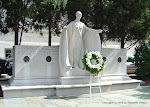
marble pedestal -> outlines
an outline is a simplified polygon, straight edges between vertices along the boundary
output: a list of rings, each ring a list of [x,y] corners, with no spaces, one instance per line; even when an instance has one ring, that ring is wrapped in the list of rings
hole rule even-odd
[[[126,50],[124,49],[102,49],[102,53],[101,51],[102,56],[106,59],[103,71],[99,73],[100,83],[100,84],[102,88],[102,92],[117,90],[136,88],[140,86],[140,80],[131,79],[127,74],[126,59]],[[85,93],[89,94],[90,90],[90,76],[89,72],[88,72],[84,70],[72,70],[67,74],[69,74],[68,76],[59,78],[62,85],[62,87],[59,87],[56,91],[56,95],[59,96],[59,95],[63,96],[76,95],[85,94]],[[92,93],[97,92],[95,93],[99,93],[98,77],[96,76],[94,76],[92,82],[93,82],[91,87],[95,86],[94,89],[92,88]]]
[[[59,66],[58,68],[59,63],[58,58],[59,60],[59,56],[58,52],[59,48],[58,46],[26,46],[20,45],[22,46],[14,46],[13,51],[13,72],[12,77],[9,81],[9,84],[12,86],[24,86],[43,85],[54,85],[59,84],[59,78],[58,80],[59,74]]]
[[[27,86],[10,86],[4,85],[2,86],[4,98],[19,98],[26,97],[43,96],[77,96],[83,94],[89,94],[90,90],[90,84],[74,84],[72,85],[45,85]],[[116,90],[121,90],[137,88],[140,86],[140,80],[135,80],[131,79],[133,80],[116,81],[110,81],[104,82],[104,81],[100,83],[102,91],[102,93]],[[92,93],[99,93],[99,84],[97,83],[93,83],[92,86]]]
[[[2,84],[1,83],[3,92],[4,98],[9,98],[37,96],[70,96],[84,94],[89,94],[90,86],[89,82],[90,82],[90,73],[84,70],[71,70],[66,77],[60,77],[59,60],[58,62],[59,57],[58,53],[59,47],[57,46],[52,47],[24,46],[15,46],[14,49],[14,56],[13,73],[12,77],[9,81],[9,84]],[[126,72],[126,50],[124,49],[102,49],[102,54],[106,59],[104,70],[99,74],[101,75],[100,82],[101,87],[103,92],[111,91],[116,90],[127,89],[136,88],[140,86],[140,80],[136,80],[129,78],[129,77]],[[97,81],[97,77],[94,77],[93,79],[92,88],[92,93],[99,93],[99,84]],[[26,56],[30,57],[29,58],[29,62],[27,57]],[[46,57],[51,57],[51,59],[50,59]]]
[[[127,70],[126,63],[126,50],[124,49],[102,49],[101,53],[103,57],[105,57],[106,60],[104,64],[104,68],[103,71],[101,71],[99,75],[101,76],[101,81],[116,81],[131,80],[131,79],[127,74],[126,68]],[[68,76],[64,77],[60,77],[59,80],[60,78],[60,83],[64,85],[69,84],[88,84],[90,81],[90,73],[87,71],[80,69],[72,69],[69,73],[68,71]],[[97,77],[93,77],[93,83],[96,83],[97,81]]]

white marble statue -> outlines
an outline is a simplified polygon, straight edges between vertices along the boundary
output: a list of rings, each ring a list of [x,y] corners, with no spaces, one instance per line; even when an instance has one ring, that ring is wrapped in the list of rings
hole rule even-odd
[[[89,28],[82,22],[80,20],[82,16],[82,13],[79,11],[77,11],[76,14],[76,19],[68,24],[69,25],[65,26],[62,32],[61,39],[60,38],[59,56],[59,60],[61,75],[64,76],[65,76],[65,73],[71,69],[82,69],[83,67],[81,59],[82,59],[84,53],[89,50],[95,50],[99,51],[101,50],[101,46],[99,34],[100,33],[103,31],[101,29],[97,30]]]

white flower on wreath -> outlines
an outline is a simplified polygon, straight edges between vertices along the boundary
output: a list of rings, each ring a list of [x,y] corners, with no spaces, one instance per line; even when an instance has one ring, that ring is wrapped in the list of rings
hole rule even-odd
[[[100,56],[100,52],[96,51],[92,51],[88,53],[87,52],[86,59],[86,64],[89,68],[94,69],[94,68],[98,70],[100,70],[103,63],[103,60],[101,54]],[[98,62],[99,63],[95,65],[91,64],[91,59],[93,54],[97,56],[96,57]]]

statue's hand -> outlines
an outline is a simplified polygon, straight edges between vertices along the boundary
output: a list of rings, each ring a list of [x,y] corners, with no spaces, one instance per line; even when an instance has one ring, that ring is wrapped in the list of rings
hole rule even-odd
[[[103,30],[101,29],[96,30],[99,32],[97,33],[102,33]]]

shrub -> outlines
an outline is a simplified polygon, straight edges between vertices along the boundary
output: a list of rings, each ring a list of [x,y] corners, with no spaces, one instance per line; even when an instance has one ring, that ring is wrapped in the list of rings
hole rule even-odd
[[[140,79],[146,80],[150,80],[150,41],[149,39],[148,43],[140,43],[140,45],[136,47],[135,51],[136,50],[135,56],[134,54],[135,58],[134,56],[135,65],[137,68],[136,72],[135,72]]]

